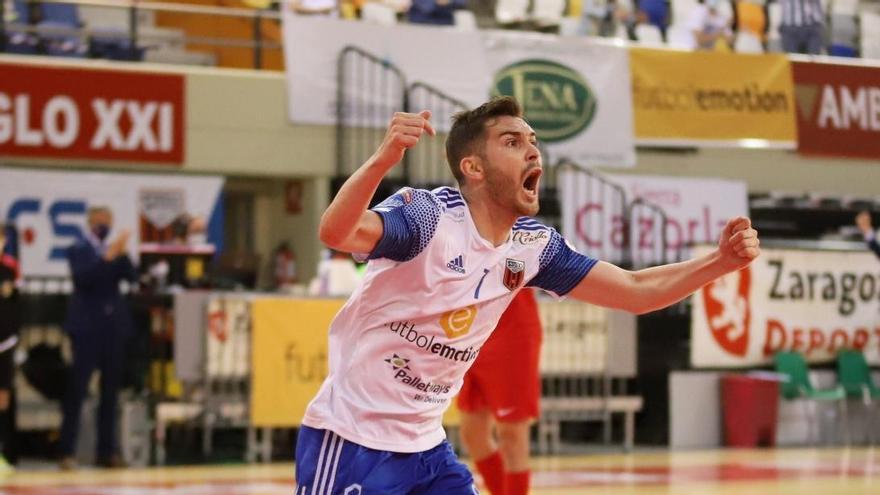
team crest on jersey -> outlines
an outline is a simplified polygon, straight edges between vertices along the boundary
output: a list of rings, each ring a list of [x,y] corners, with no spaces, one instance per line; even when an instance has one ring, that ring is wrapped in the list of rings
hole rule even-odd
[[[506,258],[505,267],[503,278],[503,283],[505,287],[512,291],[518,288],[522,283],[524,278],[525,266],[524,261],[508,258]]]
[[[412,202],[412,191],[409,189],[403,189],[401,192],[402,199],[403,197],[404,204],[408,204]]]

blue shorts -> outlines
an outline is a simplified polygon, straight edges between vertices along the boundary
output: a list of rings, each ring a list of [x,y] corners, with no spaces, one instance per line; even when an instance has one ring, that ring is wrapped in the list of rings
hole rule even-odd
[[[321,430],[303,426],[299,430],[296,448],[296,495],[471,495],[478,494],[473,478],[466,466],[459,462],[447,441],[427,451],[415,453],[397,453],[370,449],[345,440],[329,430]]]

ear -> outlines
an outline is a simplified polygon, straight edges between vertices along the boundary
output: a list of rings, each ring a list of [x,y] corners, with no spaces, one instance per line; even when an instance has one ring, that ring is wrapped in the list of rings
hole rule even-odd
[[[470,180],[482,180],[485,176],[485,170],[482,161],[478,155],[470,155],[463,158],[459,164],[461,172],[463,173],[464,177]]]

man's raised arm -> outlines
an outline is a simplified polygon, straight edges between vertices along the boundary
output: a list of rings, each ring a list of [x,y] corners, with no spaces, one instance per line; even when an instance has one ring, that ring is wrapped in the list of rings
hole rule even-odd
[[[759,239],[748,218],[738,217],[729,221],[722,233],[717,250],[705,256],[678,263],[664,265],[636,271],[629,271],[604,262],[599,262],[569,294],[574,298],[594,304],[641,314],[663,308],[678,302],[710,282],[728,273],[744,268],[760,254]]]
[[[383,222],[377,213],[368,210],[369,204],[380,183],[389,170],[401,161],[406,150],[415,146],[423,134],[436,135],[435,131],[429,121],[431,115],[430,111],[423,111],[418,114],[404,113],[396,113],[392,119],[382,143],[375,153],[348,178],[322,216],[319,229],[319,238],[325,245],[336,250],[351,253],[370,253],[383,235]]]

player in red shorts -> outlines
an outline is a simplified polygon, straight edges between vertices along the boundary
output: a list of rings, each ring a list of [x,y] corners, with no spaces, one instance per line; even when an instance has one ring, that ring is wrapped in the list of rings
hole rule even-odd
[[[502,316],[495,330],[481,349],[478,357],[464,379],[464,384],[458,396],[458,405],[461,412],[461,433],[462,439],[485,483],[492,495],[523,495],[528,493],[530,473],[529,466],[529,427],[539,414],[540,388],[539,362],[542,331],[538,307],[532,289],[523,289],[518,293]],[[497,443],[493,436],[493,426],[497,434]]]

